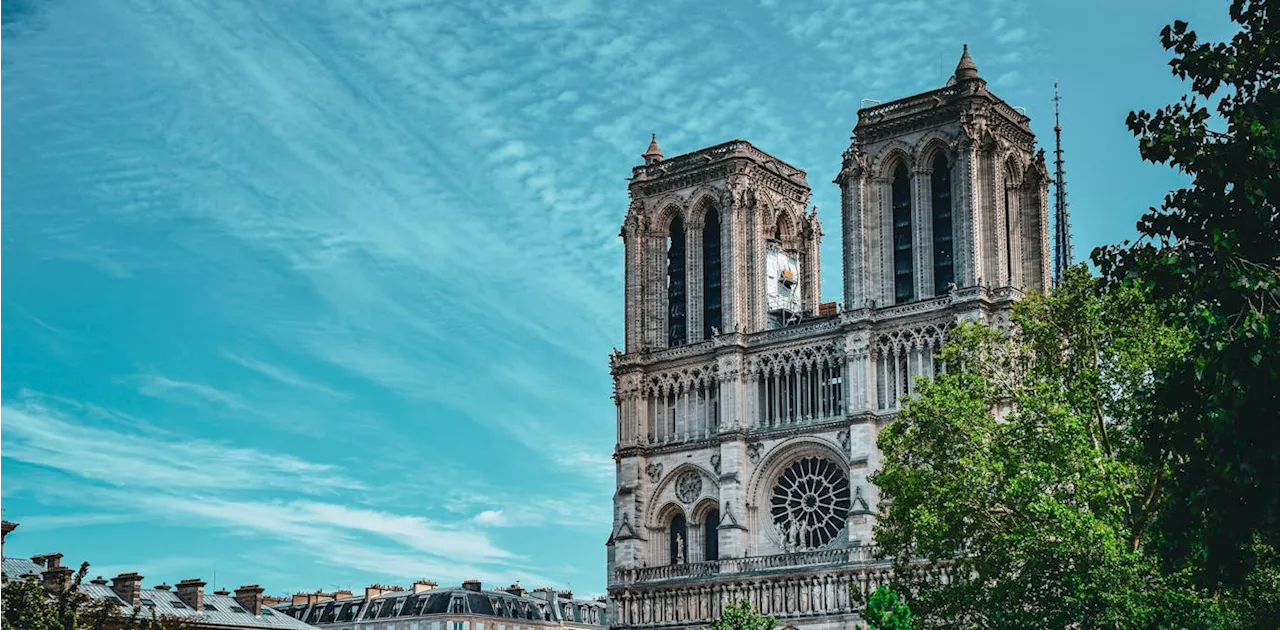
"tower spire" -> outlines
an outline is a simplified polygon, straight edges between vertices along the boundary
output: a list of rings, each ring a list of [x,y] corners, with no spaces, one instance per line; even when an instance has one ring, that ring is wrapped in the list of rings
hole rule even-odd
[[[1055,223],[1053,243],[1054,250],[1053,273],[1053,281],[1055,286],[1059,284],[1065,271],[1072,263],[1072,250],[1070,234],[1070,223],[1065,186],[1065,175],[1061,137],[1062,127],[1060,122],[1058,82],[1054,81],[1055,125],[1054,129],[1055,137],[1055,202],[1054,219]]]
[[[652,164],[652,163],[663,160],[663,154],[656,140],[656,133],[651,136],[651,142],[647,150],[640,156],[645,159],[645,164]]]

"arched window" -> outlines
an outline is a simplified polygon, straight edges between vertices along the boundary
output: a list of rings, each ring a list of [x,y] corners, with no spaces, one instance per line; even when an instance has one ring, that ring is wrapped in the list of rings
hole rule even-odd
[[[713,561],[718,560],[718,525],[720,518],[720,514],[718,509],[712,509],[704,516],[704,560],[709,561]]]
[[[911,185],[910,176],[905,164],[899,163],[894,173],[892,184],[892,210],[894,255],[895,303],[910,302],[914,297],[914,275],[912,249],[912,226]]]
[[[671,221],[669,231],[667,264],[668,272],[668,330],[670,347],[684,345],[687,339],[686,330],[686,285],[685,262],[686,241],[683,221],[677,215]]]
[[[687,560],[688,555],[687,552],[687,525],[685,517],[681,514],[678,514],[672,518],[669,529],[669,538],[670,564],[674,565],[679,564],[684,564]]]
[[[950,169],[945,156],[940,153],[933,161],[931,181],[934,278],[935,287],[934,294],[939,296],[946,293],[950,284],[954,282],[954,256]]]
[[[717,331],[722,329],[721,292],[721,242],[720,223],[717,210],[710,209],[707,214],[703,231],[703,339],[712,338],[714,327]]]

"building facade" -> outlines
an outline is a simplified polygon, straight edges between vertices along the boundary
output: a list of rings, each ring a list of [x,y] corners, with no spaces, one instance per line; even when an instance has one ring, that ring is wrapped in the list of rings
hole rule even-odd
[[[518,584],[499,590],[484,590],[480,581],[466,581],[459,587],[441,588],[434,582],[420,580],[409,588],[374,585],[367,588],[362,596],[347,591],[295,594],[290,602],[275,605],[277,612],[315,627],[336,630],[538,630],[549,629],[600,630],[607,625],[607,607],[603,601],[574,599],[572,592],[543,588],[528,592]]]
[[[728,602],[746,597],[759,611],[780,618],[785,628],[843,628],[859,619],[848,585],[868,593],[888,577],[889,566],[870,545],[879,495],[867,476],[880,465],[875,438],[919,380],[946,368],[934,358],[949,329],[965,320],[1004,324],[1009,305],[1025,292],[1048,289],[1047,172],[1027,117],[989,92],[966,48],[953,76],[942,88],[861,110],[836,183],[841,189],[843,308],[820,304],[819,245],[824,229],[810,209],[806,173],[740,139],[666,160],[655,139],[632,174],[630,205],[620,233],[625,247],[625,350],[611,356],[618,437],[613,529],[608,541],[608,582],[614,628],[691,628],[706,625]]]

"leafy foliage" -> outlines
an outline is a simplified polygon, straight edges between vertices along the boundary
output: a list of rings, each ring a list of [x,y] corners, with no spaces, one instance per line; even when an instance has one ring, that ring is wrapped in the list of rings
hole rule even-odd
[[[905,601],[901,600],[899,594],[891,586],[881,585],[871,596],[862,616],[872,630],[909,630],[911,626],[911,612]]]
[[[182,630],[187,626],[182,620],[155,615],[153,610],[146,615],[140,607],[129,616],[122,615],[117,604],[104,600],[96,600],[83,593],[80,588],[89,566],[86,561],[75,574],[68,588],[49,593],[39,579],[32,576],[6,582],[3,587],[3,611],[0,617],[0,630],[145,630]]]
[[[777,618],[761,615],[753,610],[748,599],[744,598],[737,602],[731,603],[724,608],[722,615],[709,626],[709,630],[773,630],[777,624]]]
[[[933,382],[923,384],[879,438],[885,466],[872,477],[886,501],[875,539],[897,564],[899,586],[924,627],[955,628],[1123,627],[1198,628],[1227,626],[1230,613],[1204,592],[1190,587],[1182,576],[1163,574],[1143,544],[1159,504],[1167,467],[1147,462],[1131,429],[1135,419],[1148,419],[1162,411],[1141,394],[1150,384],[1152,366],[1178,360],[1187,350],[1187,334],[1166,324],[1137,288],[1108,291],[1081,266],[1070,269],[1059,289],[1049,296],[1032,296],[1014,307],[1011,331],[1003,332],[973,323],[956,328],[941,355],[947,369]],[[945,583],[911,567],[919,558],[949,565],[954,579]]]
[[[1274,550],[1280,546],[1280,420],[1280,211],[1280,123],[1280,22],[1276,2],[1233,0],[1229,16],[1241,29],[1228,43],[1202,43],[1186,22],[1176,21],[1161,32],[1162,45],[1176,55],[1169,64],[1177,77],[1191,80],[1191,93],[1158,111],[1130,113],[1127,122],[1144,160],[1173,166],[1191,177],[1190,185],[1167,195],[1160,209],[1152,208],[1138,221],[1139,241],[1093,251],[1093,259],[1112,283],[1143,287],[1172,323],[1191,331],[1190,343],[1182,360],[1154,366],[1154,382],[1145,397],[1160,410],[1135,421],[1134,429],[1149,465],[1168,471],[1163,491],[1169,496],[1157,520],[1169,568],[1194,563],[1197,582],[1217,588],[1239,586],[1257,578],[1253,572],[1274,570]],[[1214,101],[1215,118],[1203,104]]]

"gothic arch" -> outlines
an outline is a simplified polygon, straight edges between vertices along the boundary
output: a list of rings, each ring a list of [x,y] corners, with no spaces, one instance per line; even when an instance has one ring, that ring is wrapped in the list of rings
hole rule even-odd
[[[687,227],[688,223],[684,206],[677,198],[672,197],[670,198],[665,198],[656,205],[659,209],[654,215],[654,221],[652,225],[652,230],[655,235],[669,236],[668,232],[670,225],[675,217],[678,215]]]
[[[746,496],[751,503],[750,507],[759,508],[762,504],[762,496],[770,490],[776,477],[796,459],[804,456],[821,455],[847,467],[848,459],[839,445],[824,436],[797,436],[777,444],[764,456],[756,467],[749,484]]]
[[[936,156],[940,153],[946,157],[948,166],[954,167],[955,161],[955,154],[951,147],[951,137],[937,130],[925,135],[917,145],[917,150],[915,154],[915,163],[927,169],[931,168]]]
[[[854,481],[844,449],[824,436],[799,436],[778,444],[761,460],[748,487],[749,510],[752,530],[760,533],[755,542],[757,554],[786,552],[790,550],[821,549],[840,544],[848,538],[848,518]],[[815,529],[794,529],[797,523],[803,523],[803,516],[799,521],[793,510],[804,510],[803,503],[813,500],[807,497],[799,504],[788,501],[778,505],[774,500],[775,488],[781,488],[783,493],[818,493],[818,505],[845,503],[842,515],[840,507],[833,507],[828,511],[818,510],[820,517]],[[781,531],[775,510],[780,506],[789,506],[791,530]],[[809,486],[796,484],[795,474],[819,479],[828,478],[835,482],[827,485]],[[779,481],[786,474],[793,485],[779,485]],[[819,462],[803,463],[807,458],[818,458]],[[792,536],[797,536],[794,544],[785,540]]]
[[[896,167],[900,162],[905,165],[909,173],[913,172],[915,168],[914,153],[912,147],[899,140],[893,140],[888,143],[879,151],[872,167],[872,172],[876,177],[891,178]]]
[[[802,218],[798,217],[794,208],[787,204],[782,203],[775,206],[766,216],[768,220],[763,226],[766,231],[765,237],[771,239],[777,234],[784,248],[790,250],[799,249],[801,245],[804,225]]]
[[[673,489],[669,494],[668,490],[685,471],[693,471],[701,477],[702,487],[697,498],[693,501],[693,505],[699,504],[703,497],[712,496],[718,496],[718,485],[714,476],[710,472],[695,464],[686,462],[666,473],[651,495],[649,506],[661,506],[661,508],[652,511],[646,518],[646,522],[651,527],[663,527],[670,517],[666,512],[671,505],[680,508],[680,513],[689,518],[692,512],[687,513],[680,506],[680,502]]]
[[[661,529],[665,529],[672,519],[676,516],[684,516],[687,520],[688,516],[683,508],[677,501],[668,501],[655,511],[652,520],[649,521],[649,527],[656,530]]]
[[[691,227],[700,228],[704,225],[705,218],[709,209],[714,209],[721,214],[721,221],[724,222],[724,218],[719,197],[714,190],[706,186],[701,186],[690,195],[691,203],[687,205],[690,209],[686,224]]]
[[[719,509],[720,505],[717,497],[705,496],[698,500],[689,511],[691,524],[702,524],[710,511]]]
[[[1008,154],[1003,161],[1003,167],[1004,179],[1007,186],[1016,187],[1021,187],[1023,183],[1023,168],[1016,156],[1012,154]]]

